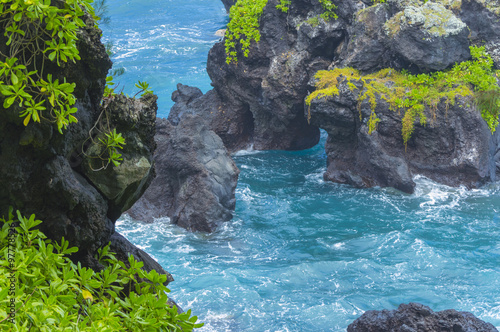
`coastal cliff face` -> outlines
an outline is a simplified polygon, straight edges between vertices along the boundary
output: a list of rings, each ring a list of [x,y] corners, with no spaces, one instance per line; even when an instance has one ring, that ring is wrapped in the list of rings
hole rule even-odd
[[[378,119],[377,130],[369,134],[369,119],[372,112],[368,99],[359,104],[360,94],[357,90],[351,91],[346,81],[339,85],[340,94],[313,100],[305,112],[311,115],[311,123],[319,125],[329,133],[325,148],[327,153],[327,170],[324,175],[324,180],[353,185],[357,187],[393,187],[407,193],[413,192],[415,185],[412,177],[416,174],[421,174],[435,181],[451,186],[465,185],[469,188],[476,188],[497,178],[495,162],[495,150],[498,145],[498,132],[493,136],[476,108],[466,106],[474,103],[468,98],[448,107],[442,105],[435,111],[435,115],[426,126],[422,126],[416,120],[414,133],[405,148],[401,135],[401,114],[390,109],[390,105],[380,98],[375,109]]]
[[[112,64],[100,39],[101,32],[94,27],[94,21],[86,14],[85,19],[86,27],[78,31],[78,47],[81,61],[63,63],[62,68],[48,63],[45,70],[61,82],[65,79],[76,84],[74,94],[77,100],[75,105],[78,110],[75,114],[78,123],[72,123],[60,135],[54,123],[47,121],[36,123],[32,122],[25,126],[15,105],[0,112],[0,213],[5,216],[10,206],[20,210],[25,215],[35,214],[42,221],[41,229],[50,239],[59,240],[63,237],[80,250],[73,257],[87,266],[100,268],[93,257],[98,248],[108,243],[114,233],[114,224],[117,218],[138,199],[154,176],[153,157],[155,146],[153,138],[157,106],[155,96],[147,96],[139,100],[131,99],[121,96],[108,97],[102,106],[101,102],[107,73]],[[99,158],[102,149],[98,142],[103,138],[105,128],[122,133],[126,141],[122,154],[124,161],[120,166],[107,165],[106,158]],[[118,241],[113,248],[126,257],[127,246],[123,245],[124,241]],[[152,268],[152,264],[147,264],[146,269]]]
[[[484,46],[498,70],[500,32],[498,28],[500,11],[497,4],[481,0],[445,1],[391,0],[377,4],[367,1],[343,1],[336,4],[337,19],[324,20],[321,15],[325,10],[317,0],[291,1],[287,14],[276,8],[280,1],[269,0],[259,19],[260,41],[251,43],[248,58],[238,49],[237,62],[227,63],[224,41],[217,43],[209,52],[207,67],[214,89],[204,95],[197,89],[180,85],[172,98],[176,102],[169,117],[174,120],[184,113],[199,114],[220,137],[230,151],[251,147],[255,149],[305,149],[318,143],[319,127],[329,133],[326,149],[328,156],[328,169],[324,176],[326,180],[362,187],[389,186],[411,193],[415,185],[412,179],[416,174],[422,174],[436,181],[453,186],[463,185],[474,188],[497,179],[500,174],[500,153],[498,133],[492,135],[481,115],[473,97],[454,96],[440,101],[434,109],[426,108],[424,112],[431,120],[424,124],[415,119],[413,137],[405,144],[402,135],[402,120],[405,113],[393,109],[378,92],[373,97],[377,102],[376,109],[344,84],[339,95],[318,97],[307,106],[303,99],[316,90],[315,75],[319,70],[352,67],[365,75],[386,68],[417,74],[449,69],[455,64],[471,59],[470,45]],[[379,122],[374,132],[368,127],[372,110],[377,114]],[[222,1],[228,9],[235,1]]]

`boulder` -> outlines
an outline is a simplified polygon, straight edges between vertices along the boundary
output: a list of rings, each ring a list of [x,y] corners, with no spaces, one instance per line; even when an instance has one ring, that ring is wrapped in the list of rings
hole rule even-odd
[[[221,140],[205,123],[202,117],[184,113],[176,126],[165,119],[157,118],[157,133],[155,137],[157,145],[157,151],[155,158],[157,176],[143,197],[127,212],[135,219],[150,222],[155,218],[168,216],[173,223],[190,230],[208,232],[214,231],[219,223],[230,220],[235,207],[235,192],[239,171],[229,155]]]
[[[362,9],[357,12],[353,24],[347,28],[351,39],[341,57],[342,66],[353,67],[364,72],[372,72],[384,68],[407,69],[420,72],[425,72],[445,69],[457,62],[465,61],[470,58],[468,35],[469,29],[465,23],[443,4],[436,2],[429,2],[393,0],[386,3],[379,4]]]
[[[433,332],[437,331],[450,332],[464,332],[468,331],[481,332],[496,332],[498,331],[492,324],[482,321],[469,312],[460,312],[452,309],[434,312],[428,307],[424,305],[416,303],[400,304],[397,310],[383,310],[379,311],[371,310],[366,312],[347,327],[347,332]]]
[[[172,99],[175,103],[169,112],[168,120],[175,125],[179,123],[181,117],[185,114],[193,114],[202,117],[204,122],[221,138],[229,152],[234,152],[240,150],[249,148],[251,144],[254,131],[253,126],[254,122],[252,113],[248,110],[242,111],[238,108],[232,107],[226,103],[223,103],[218,94],[213,89],[204,94],[197,88],[178,83],[177,90],[173,92]]]
[[[103,153],[101,144],[96,144],[102,136],[98,136],[88,142],[93,142],[85,151],[82,166],[83,173],[106,198],[110,203],[109,212],[110,218],[116,220],[123,212],[127,210],[139,199],[154,177],[153,154],[155,149],[154,130],[157,107],[157,96],[150,94],[138,99],[133,99],[120,95],[109,97],[103,110],[106,114],[106,118],[125,139],[125,144],[120,152],[123,160],[119,166],[107,165],[109,161],[94,157]],[[107,122],[104,126],[108,126]]]
[[[398,59],[387,44],[387,36],[384,29],[384,25],[391,16],[391,9],[389,5],[385,4],[379,4],[377,5],[368,7],[357,12],[353,24],[347,28],[351,39],[344,51],[342,58],[342,66],[352,67],[364,72],[372,72],[382,68],[399,68],[408,66],[402,59]]]

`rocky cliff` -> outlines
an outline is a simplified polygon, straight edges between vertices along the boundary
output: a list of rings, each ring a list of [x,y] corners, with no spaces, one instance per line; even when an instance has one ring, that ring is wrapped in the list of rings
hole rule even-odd
[[[46,115],[39,124],[32,121],[25,127],[16,104],[0,112],[0,208],[0,214],[6,215],[10,205],[19,210],[25,215],[35,214],[42,221],[41,230],[51,239],[59,240],[63,237],[80,249],[74,258],[85,265],[98,269],[99,265],[93,257],[97,249],[112,240],[114,248],[122,258],[132,251],[145,261],[146,268],[166,272],[143,252],[115,234],[114,224],[117,218],[139,198],[154,176],[153,153],[155,149],[154,137],[154,123],[156,116],[156,97],[151,95],[137,100],[118,95],[108,97],[101,103],[107,73],[112,64],[100,39],[101,32],[89,15],[84,15],[86,26],[78,30],[77,47],[82,60],[64,63],[60,67],[46,61],[45,72],[51,74],[53,82],[75,82],[76,114],[77,123],[71,123],[62,134],[58,132],[56,124]],[[125,138],[124,150],[120,150],[124,161],[118,166],[109,163],[100,142],[110,130],[115,130]]]
[[[256,149],[305,149],[318,143],[319,127],[329,133],[326,149],[328,156],[328,168],[324,179],[361,187],[391,186],[407,192],[414,191],[413,175],[423,174],[439,182],[454,186],[476,187],[498,178],[500,154],[498,134],[492,135],[481,116],[474,96],[454,96],[441,99],[432,107],[426,107],[422,114],[433,121],[421,122],[415,117],[413,135],[408,143],[402,135],[402,125],[405,109],[396,110],[377,92],[372,98],[378,102],[375,110],[366,96],[354,95],[345,81],[339,95],[319,97],[307,106],[304,99],[317,89],[315,75],[319,70],[352,67],[362,74],[370,74],[385,68],[416,74],[447,70],[454,65],[471,59],[470,45],[484,46],[498,70],[499,66],[499,8],[496,3],[482,0],[432,1],[409,0],[365,1],[335,1],[337,18],[324,19],[325,7],[317,0],[292,0],[286,13],[278,9],[279,0],[268,0],[259,19],[260,41],[250,43],[248,56],[237,46],[237,61],[228,62],[223,39],[209,51],[207,67],[214,89],[204,95],[195,88],[179,86],[172,99],[176,102],[171,114],[172,120],[184,113],[198,113],[222,139],[229,150],[233,151],[251,146]],[[370,128],[372,112],[379,116],[375,131]],[[228,9],[235,1],[222,1]]]

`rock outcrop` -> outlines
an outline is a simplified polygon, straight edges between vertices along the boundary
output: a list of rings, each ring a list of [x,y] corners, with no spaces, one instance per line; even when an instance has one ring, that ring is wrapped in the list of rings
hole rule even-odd
[[[154,151],[153,128],[156,112],[156,97],[150,96],[137,100],[117,96],[106,99],[105,108],[101,105],[107,72],[112,64],[100,39],[101,33],[87,14],[85,18],[86,27],[79,30],[77,46],[82,60],[65,63],[60,67],[46,61],[45,74],[52,73],[54,79],[76,83],[74,94],[77,99],[75,116],[79,122],[70,124],[63,134],[59,133],[54,123],[46,121],[24,125],[15,106],[0,111],[0,210],[0,214],[5,215],[11,205],[26,215],[34,214],[43,222],[39,227],[50,239],[59,240],[63,237],[80,249],[73,258],[92,268],[99,269],[99,263],[93,258],[98,248],[108,243],[114,233],[114,224],[121,212],[129,208],[142,194],[154,174],[152,155]],[[104,138],[104,129],[115,129],[125,137],[126,144],[121,152],[126,160],[119,166],[108,165],[106,169],[96,171],[108,162],[105,154],[99,156],[99,140]],[[139,259],[151,260],[144,252]],[[1,44],[6,45],[3,38]]]
[[[83,174],[105,197],[109,201],[108,216],[115,221],[124,211],[128,210],[143,193],[154,177],[153,156],[156,147],[154,139],[157,106],[156,102],[157,96],[149,94],[139,99],[133,99],[120,95],[110,97],[106,101],[105,111],[107,120],[122,136],[126,141],[122,154],[123,162],[117,167],[107,167],[102,170],[103,161],[95,156],[101,153],[102,146],[94,144],[89,146],[85,151],[81,165]]]
[[[230,9],[233,4],[236,3],[236,0],[221,0],[224,5],[225,8],[228,13]]]
[[[400,304],[397,310],[368,311],[348,326],[347,332],[433,332],[437,331],[458,332],[472,331],[477,332],[496,332],[498,331],[492,324],[484,322],[468,312],[459,312],[453,309],[437,312],[433,312],[429,307],[416,303]]]
[[[221,140],[206,124],[202,117],[185,114],[174,125],[167,120],[158,118],[156,123],[157,133],[155,137],[157,145],[155,160],[157,176],[142,198],[127,212],[135,219],[150,222],[155,218],[168,216],[173,223],[190,230],[208,232],[214,231],[219,223],[230,220],[235,207],[235,192],[239,171],[229,155]]]
[[[406,149],[401,134],[402,113],[391,110],[389,104],[378,97],[375,112],[380,120],[377,130],[370,134],[368,120],[372,112],[370,103],[368,99],[359,104],[360,93],[356,90],[352,91],[345,81],[339,84],[339,95],[327,96],[312,101],[310,107],[306,107],[306,111],[311,117],[311,122],[326,130],[329,134],[326,145],[328,169],[324,175],[325,180],[341,183],[345,183],[358,187],[371,187],[375,186],[392,187],[411,194],[416,186],[412,179],[415,174],[422,174],[438,182],[452,186],[464,185],[470,188],[476,188],[497,178],[495,160],[495,149],[499,141],[499,134],[492,135],[481,115],[470,99],[463,99],[446,109],[443,102],[427,125],[423,126],[415,121],[415,129]]]
[[[434,2],[428,2],[423,5],[418,1],[391,1],[366,8],[356,12],[354,24],[348,27],[348,33],[351,37],[347,47],[341,56],[342,60],[341,66],[349,66],[364,71],[372,71],[383,68],[408,69],[423,72],[442,70],[457,62],[465,61],[470,57],[468,36],[469,30],[464,22],[442,4]]]
[[[228,150],[233,151],[251,146],[255,149],[305,149],[317,143],[319,136],[318,127],[327,130],[329,134],[327,146],[328,166],[324,179],[363,187],[378,186],[392,186],[410,193],[414,187],[412,177],[418,173],[448,185],[474,187],[496,179],[500,156],[498,135],[491,136],[470,99],[462,101],[462,105],[448,110],[444,103],[439,104],[435,119],[425,127],[418,126],[406,152],[400,138],[397,115],[390,113],[382,101],[376,111],[381,120],[378,130],[372,135],[367,134],[366,120],[357,120],[357,114],[367,115],[368,105],[362,111],[356,110],[356,102],[348,92],[336,98],[326,98],[311,105],[310,124],[301,112],[304,108],[304,98],[315,89],[311,83],[316,72],[321,69],[352,67],[364,73],[371,73],[384,68],[404,69],[412,73],[423,73],[446,69],[458,62],[469,60],[471,56],[469,46],[476,44],[484,45],[498,67],[500,63],[500,30],[499,23],[500,7],[494,2],[483,0],[440,0],[423,2],[419,0],[389,0],[384,3],[374,4],[370,1],[347,1],[335,2],[337,19],[324,20],[320,15],[326,11],[317,0],[292,1],[286,14],[275,8],[278,0],[269,0],[259,20],[260,42],[251,44],[248,58],[238,51],[238,63],[226,63],[224,41],[216,43],[209,53],[206,67],[215,88],[204,95],[198,89],[180,85],[172,97],[176,103],[169,117],[174,124],[183,113],[199,114],[222,139]],[[235,1],[223,1],[227,10]]]
[[[237,109],[231,107],[231,105],[223,102],[215,90],[211,90],[203,95],[200,89],[180,84],[177,84],[177,90],[173,92],[172,99],[175,103],[171,109],[168,118],[171,123],[177,125],[184,114],[195,114],[201,117],[211,130],[215,132],[223,141],[227,149],[232,152],[248,148],[253,140],[254,126],[253,114],[248,110],[241,112]]]
[[[207,65],[207,71],[214,85],[214,90],[192,99],[190,107],[191,111],[211,117],[211,127],[223,140],[226,146],[232,151],[250,146],[260,150],[273,149],[296,150],[305,149],[315,145],[320,140],[318,127],[309,125],[302,114],[303,102],[308,92],[308,81],[318,70],[328,68],[340,49],[346,37],[346,22],[350,20],[357,8],[354,2],[342,2],[339,6],[340,19],[326,23],[318,17],[324,10],[317,0],[293,1],[288,14],[278,11],[275,7],[280,1],[270,0],[265,8],[260,20],[261,40],[250,47],[250,55],[247,59],[241,53],[238,57],[238,62],[227,64],[224,43],[220,41],[210,50]],[[210,101],[215,95],[218,103],[211,105]],[[184,108],[184,102],[179,102],[177,108]]]

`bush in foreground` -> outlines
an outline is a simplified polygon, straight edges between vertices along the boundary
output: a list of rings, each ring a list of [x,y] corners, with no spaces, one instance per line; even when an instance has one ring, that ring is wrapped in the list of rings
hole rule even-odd
[[[68,248],[69,242],[62,239],[60,244],[47,239],[45,234],[33,228],[42,222],[33,215],[29,218],[23,217],[18,211],[16,221],[11,210],[7,220],[0,218],[2,226],[0,236],[0,330],[5,331],[149,331],[191,331],[204,325],[196,324],[197,316],[191,316],[191,312],[177,313],[177,307],[167,305],[169,291],[164,285],[167,277],[154,271],[147,273],[141,269],[143,263],[135,260],[133,256],[129,256],[130,269],[124,263],[116,259],[113,253],[109,251],[109,245],[100,250],[97,257],[104,268],[99,273],[72,262],[68,257],[79,248]]]

